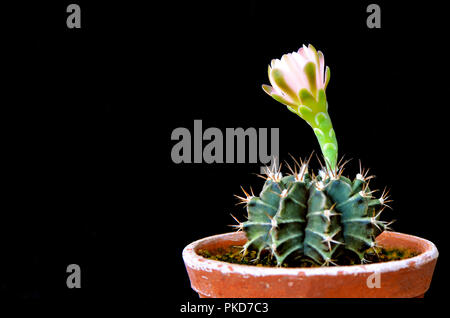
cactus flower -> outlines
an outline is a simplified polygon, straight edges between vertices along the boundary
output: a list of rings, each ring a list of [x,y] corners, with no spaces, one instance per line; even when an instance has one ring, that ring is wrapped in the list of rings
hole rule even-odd
[[[292,53],[283,55],[281,59],[273,59],[268,69],[269,80],[272,86],[267,85],[263,85],[263,90],[273,98],[279,102],[287,106],[288,109],[302,118],[312,127],[318,140],[328,168],[332,170],[336,169],[338,147],[335,134],[328,111],[328,104],[326,98],[325,90],[328,84],[330,77],[330,71],[328,65],[325,69],[324,55],[310,44],[308,47],[304,46],[297,51]]]

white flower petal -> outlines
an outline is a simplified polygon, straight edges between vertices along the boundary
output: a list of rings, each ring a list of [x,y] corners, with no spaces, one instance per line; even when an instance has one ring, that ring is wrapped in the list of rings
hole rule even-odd
[[[321,88],[323,88],[325,77],[325,63],[323,53],[320,51],[318,51],[320,65],[319,72],[320,83],[318,87]]]
[[[301,84],[299,80],[299,76],[300,74],[296,69],[296,65],[289,53],[282,56],[283,70],[284,77],[287,83],[292,90],[296,93],[298,93],[299,89],[301,88]]]
[[[272,94],[276,94],[292,103],[298,104],[300,101],[298,95],[301,89],[305,89],[313,95],[317,99],[318,97],[316,91],[312,92],[308,78],[305,72],[305,65],[312,62],[315,66],[314,68],[316,84],[316,89],[326,89],[327,73],[323,54],[319,51],[317,52],[311,45],[307,46],[304,45],[296,52],[285,54],[279,59],[272,60],[269,69],[269,79],[272,86]],[[277,76],[282,76],[283,83],[279,82],[283,88],[277,85],[272,74],[275,69],[281,73]]]

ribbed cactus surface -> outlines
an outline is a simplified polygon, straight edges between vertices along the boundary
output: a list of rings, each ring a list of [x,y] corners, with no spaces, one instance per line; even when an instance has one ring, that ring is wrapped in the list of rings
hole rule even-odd
[[[287,257],[305,256],[316,264],[325,265],[334,264],[340,254],[350,251],[355,253],[363,263],[366,249],[376,246],[375,237],[384,230],[388,229],[389,223],[380,220],[379,217],[387,202],[387,193],[384,191],[380,198],[375,198],[368,185],[369,178],[366,171],[360,171],[353,180],[342,176],[343,166],[338,167],[333,171],[322,168],[317,175],[310,174],[308,170],[308,164],[302,162],[295,167],[291,174],[283,177],[279,168],[268,169],[265,183],[259,197],[247,193],[241,199],[245,202],[248,215],[247,221],[239,224],[239,228],[245,231],[248,241],[244,246],[244,250],[251,248],[258,250],[258,258],[262,251],[267,250],[276,257],[278,265],[282,265]]]

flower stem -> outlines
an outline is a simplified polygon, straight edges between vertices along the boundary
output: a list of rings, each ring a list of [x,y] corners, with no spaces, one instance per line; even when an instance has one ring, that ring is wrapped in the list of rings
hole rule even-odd
[[[338,147],[335,133],[329,116],[327,116],[327,119],[320,122],[320,125],[316,125],[312,126],[315,134],[317,138],[323,155],[326,162],[327,168],[334,170],[336,166],[337,160]]]
[[[306,90],[300,90],[300,96],[302,103],[294,112],[308,123],[312,127],[317,138],[328,169],[334,170],[336,166],[337,162],[338,147],[336,137],[328,111],[328,104],[324,90],[319,90],[317,100]]]

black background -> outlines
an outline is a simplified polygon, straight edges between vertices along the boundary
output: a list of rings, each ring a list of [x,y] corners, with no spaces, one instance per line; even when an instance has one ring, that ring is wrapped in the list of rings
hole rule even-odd
[[[199,301],[191,289],[181,256],[182,248],[192,241],[210,235],[230,231],[231,213],[242,219],[245,210],[235,206],[241,185],[259,191],[262,182],[253,174],[259,172],[259,164],[174,164],[170,155],[174,143],[170,135],[176,127],[186,127],[193,133],[194,119],[202,119],[204,128],[280,127],[280,158],[287,161],[290,155],[305,157],[313,150],[319,151],[316,139],[308,125],[265,94],[260,84],[268,84],[267,67],[271,60],[309,43],[324,52],[326,64],[331,67],[331,80],[327,90],[329,110],[338,139],[340,154],[354,159],[346,171],[356,173],[358,158],[378,176],[372,185],[391,188],[394,210],[386,212],[385,219],[396,219],[394,230],[423,237],[434,242],[441,252],[431,287],[423,302],[436,305],[445,287],[447,209],[445,192],[448,169],[446,152],[446,53],[444,45],[446,35],[445,12],[435,1],[420,6],[404,1],[394,5],[380,0],[382,29],[367,29],[367,1],[280,1],[204,2],[155,4],[134,2],[78,1],[82,14],[82,29],[66,28],[67,2],[39,2],[5,9],[5,47],[2,120],[4,170],[3,181],[1,294],[7,297],[37,302],[130,299],[156,300],[154,289],[176,310],[186,301]],[[80,264],[82,271],[82,289],[69,291],[66,286],[66,266],[73,263]]]

